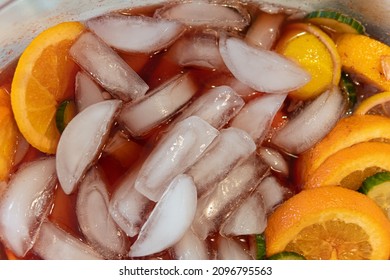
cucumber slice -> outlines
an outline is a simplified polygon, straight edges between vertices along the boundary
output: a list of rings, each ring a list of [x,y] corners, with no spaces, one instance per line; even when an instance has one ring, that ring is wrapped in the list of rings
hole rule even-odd
[[[266,258],[266,250],[265,239],[263,235],[261,234],[256,234],[255,237],[257,250],[256,257],[257,260],[262,260]]]
[[[361,193],[365,194],[376,202],[380,206],[390,220],[390,172],[386,171],[384,172],[377,173],[367,178],[363,183],[359,190]]]
[[[306,260],[306,258],[302,255],[295,252],[283,251],[284,252],[280,252],[273,255],[268,258],[270,260]]]
[[[352,80],[348,74],[343,72],[341,75],[340,83],[340,87],[343,92],[344,92],[348,99],[349,104],[349,108],[352,109],[356,105],[357,99],[356,88]]]
[[[338,12],[332,11],[315,11],[306,15],[306,19],[310,22],[321,26],[328,29],[341,33],[352,33],[365,34],[365,27],[358,21],[351,17]]]
[[[56,112],[56,126],[61,134],[67,125],[76,114],[76,107],[74,101],[70,100],[66,100],[61,103]]]

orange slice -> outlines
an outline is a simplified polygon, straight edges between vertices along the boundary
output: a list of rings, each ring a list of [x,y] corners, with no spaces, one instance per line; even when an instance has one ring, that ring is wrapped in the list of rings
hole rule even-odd
[[[46,30],[37,36],[24,51],[21,56],[17,65],[11,89],[11,97],[12,107],[18,127],[25,138],[31,145],[43,152],[52,154],[55,153],[60,134],[56,127],[55,116],[58,105],[65,99],[69,99],[73,96],[73,92],[75,75],[78,69],[77,65],[73,62],[69,55],[69,50],[72,44],[84,29],[83,24],[76,22],[66,22],[57,25]]]
[[[355,191],[335,186],[329,186],[320,188],[302,191],[282,204],[270,215],[265,233],[268,256],[284,251],[295,252],[302,255],[307,259],[389,259],[390,251],[390,222],[380,208],[368,197]]]
[[[336,185],[356,190],[360,187],[363,181],[368,177],[380,171],[390,171],[390,144],[381,142],[362,142],[341,150],[328,157],[309,177],[303,187],[307,189],[330,185]]]
[[[303,87],[289,94],[296,98],[305,100],[316,96],[325,91],[332,84],[336,85],[340,82],[341,68],[340,58],[336,46],[331,38],[319,28],[310,24],[297,23],[289,25],[276,46],[276,51],[295,61],[311,74],[311,80]]]
[[[300,183],[307,180],[310,175],[331,155],[345,148],[361,142],[377,140],[380,141],[390,141],[390,118],[377,115],[352,115],[352,116],[341,119],[329,134],[321,141],[311,149],[301,155],[297,161],[296,168]]]
[[[385,69],[383,69],[383,58],[390,56],[390,47],[387,45],[365,35],[353,34],[344,33],[338,36],[336,41],[337,49],[341,59],[342,67],[348,72],[356,74],[360,76],[364,80],[375,85],[380,89],[384,91],[390,91],[390,80],[386,77]]]
[[[390,92],[382,92],[377,94],[376,94],[369,97],[363,100],[358,106],[354,112],[354,114],[360,115],[369,114],[382,115],[388,117],[390,117]]]
[[[0,152],[0,181],[6,181],[9,173],[12,166],[17,144],[18,130],[12,112],[10,99],[9,95],[4,89],[0,88]]]

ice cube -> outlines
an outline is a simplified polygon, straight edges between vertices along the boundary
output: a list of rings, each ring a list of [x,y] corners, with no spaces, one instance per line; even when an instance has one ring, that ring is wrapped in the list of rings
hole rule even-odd
[[[226,65],[233,75],[239,80],[257,91],[271,93],[286,93],[296,89],[306,84],[310,79],[310,75],[302,68],[292,61],[273,51],[265,50],[250,45],[241,39],[234,37],[221,36],[219,43],[220,52]]]
[[[244,249],[244,247],[237,241],[233,239],[223,237],[219,237],[217,243],[217,247],[218,253],[217,258],[220,260],[253,260],[253,259],[248,251]]]
[[[209,233],[218,232],[221,225],[239,206],[252,192],[263,177],[268,169],[266,165],[257,159],[255,155],[253,155],[232,170],[226,178],[219,182],[211,193],[199,199],[195,218],[192,227],[194,231],[201,239],[205,239]]]
[[[87,107],[91,105],[105,100],[103,95],[103,91],[85,72],[79,71],[76,76],[75,93],[75,99],[77,108],[80,113],[83,110]]]
[[[177,175],[186,171],[189,167],[193,165],[218,134],[219,132],[205,121],[198,117],[192,116],[176,124],[160,141],[145,161],[140,171],[135,183],[135,188],[142,194],[154,201],[158,200],[171,180]]]
[[[263,161],[271,167],[271,169],[287,177],[289,174],[289,168],[288,164],[286,160],[280,152],[272,148],[268,147],[261,147],[257,150],[259,155],[263,160]]]
[[[196,209],[197,199],[196,188],[192,179],[186,175],[180,174],[173,179],[151,213],[149,217],[141,229],[137,239],[131,247],[129,254],[130,257],[137,257],[149,255],[162,251],[176,244],[184,235],[190,227],[194,217]]]
[[[204,26],[220,28],[240,30],[244,28],[249,24],[250,16],[248,12],[239,5],[223,5],[216,3],[210,3],[207,1],[192,1],[190,2],[168,4],[159,9],[155,12],[154,16],[158,18],[165,18],[179,21],[191,26]]]
[[[228,174],[236,165],[249,157],[256,149],[256,145],[248,134],[243,130],[229,127],[229,128],[221,130],[219,135],[214,140],[199,160],[188,170],[187,174],[193,177],[193,179],[197,187],[198,197],[200,197],[212,191],[216,184],[228,175]]]
[[[149,213],[148,209],[152,209],[154,203],[138,192],[134,187],[134,183],[138,175],[138,174],[141,165],[131,170],[119,184],[110,201],[109,211],[115,221],[128,236],[133,237],[137,235],[142,225],[145,221]]]
[[[176,243],[173,247],[173,251],[176,259],[181,260],[206,260],[210,257],[208,252],[207,243],[203,240],[199,239],[199,237],[195,235],[190,228],[184,235],[179,242]]]
[[[278,205],[284,201],[289,197],[292,195],[291,191],[287,188],[282,185],[274,176],[268,176],[259,184],[258,189],[263,199],[266,211],[268,214],[272,212],[275,208]]]
[[[144,16],[131,16],[119,14],[111,14],[89,19],[86,23],[86,25],[109,45],[116,49],[133,53],[150,53],[150,54],[163,49],[170,45],[181,36],[185,30],[185,26],[179,22],[160,18],[155,18]]]
[[[109,213],[108,209],[109,199],[109,195],[106,184],[98,169],[93,167],[88,172],[80,185],[77,197],[76,212],[79,225],[81,230],[91,246],[92,247],[103,256],[108,259],[118,259],[124,256],[128,250],[130,245],[125,234],[117,225]]]
[[[39,235],[33,248],[34,252],[44,259],[49,260],[99,260],[104,258],[89,246],[81,241],[81,240],[66,232],[65,231],[49,221],[45,221],[42,225]]]
[[[74,60],[88,73],[105,89],[114,96],[126,102],[137,99],[143,96],[149,88],[148,86],[132,68],[113,50],[94,34],[90,32],[85,32],[79,37],[70,49],[70,53]]]
[[[57,183],[57,179],[55,167],[55,160],[52,156],[25,164],[13,175],[7,187],[1,195],[0,204],[0,236],[5,245],[9,248],[19,257],[23,257],[33,246],[42,223],[49,213],[54,201],[54,190]]]
[[[247,103],[241,110],[236,117],[232,120],[231,125],[233,127],[239,128],[247,132],[253,139],[258,145],[262,143],[268,133],[275,115],[281,107],[287,95],[285,94],[268,94],[256,98]]]
[[[125,105],[120,116],[120,121],[134,137],[138,137],[143,135],[166,120],[186,104],[194,95],[197,91],[197,87],[189,72],[177,75],[150,92],[144,97],[135,102]]]
[[[244,235],[259,234],[263,233],[266,227],[267,223],[267,213],[263,199],[260,192],[256,189],[232,214],[223,224],[221,227],[220,234],[224,236],[237,236]]]
[[[236,93],[233,89],[227,86],[218,86],[205,92],[186,108],[181,112],[179,116],[175,119],[173,123],[181,121],[190,116],[197,116],[201,118],[217,129],[219,130],[229,122],[231,118],[237,115],[238,113],[244,105],[244,100],[239,96]]]
[[[66,194],[72,193],[75,189],[79,181],[87,170],[98,156],[109,135],[109,132],[120,109],[122,102],[118,100],[106,100],[90,106],[75,116],[66,127],[62,134],[58,144],[56,156],[56,165],[57,175],[60,182],[61,186]]]
[[[279,38],[280,28],[286,16],[282,13],[278,14],[272,14],[263,12],[259,14],[251,25],[246,34],[245,40],[255,46],[257,46],[268,50],[272,48],[276,40]]]
[[[207,32],[203,31],[203,32],[190,33],[177,41],[168,51],[167,56],[177,64],[183,67],[192,67],[203,68],[222,71],[228,71],[225,65],[219,52],[217,35],[216,32]]]
[[[288,153],[297,155],[307,150],[312,147],[327,135],[336,124],[339,119],[343,116],[346,108],[346,99],[339,87],[335,85],[318,96],[291,119],[273,135],[271,142],[281,148]]]

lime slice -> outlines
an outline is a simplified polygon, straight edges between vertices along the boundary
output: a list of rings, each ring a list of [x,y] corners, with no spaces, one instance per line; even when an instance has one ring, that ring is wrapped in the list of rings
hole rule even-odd
[[[359,191],[365,194],[376,202],[384,211],[388,218],[390,218],[390,172],[386,171],[385,172],[381,172],[371,176],[366,179],[363,183]]]
[[[284,252],[277,253],[273,255],[268,258],[270,260],[306,260],[306,258],[302,255],[295,252],[283,251]]]
[[[341,33],[352,33],[365,34],[365,27],[358,21],[351,17],[338,12],[332,11],[315,11],[306,15],[306,19],[310,22],[330,30]]]
[[[74,101],[68,100],[66,100],[61,103],[56,112],[56,125],[60,133],[62,133],[65,128],[71,120],[76,114],[76,107]]]

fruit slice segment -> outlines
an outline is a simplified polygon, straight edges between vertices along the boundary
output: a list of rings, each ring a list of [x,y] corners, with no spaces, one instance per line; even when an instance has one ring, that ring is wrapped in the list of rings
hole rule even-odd
[[[361,183],[368,177],[380,171],[390,171],[390,144],[379,142],[363,142],[344,149],[343,149],[328,157],[308,179],[304,186],[305,189],[315,188],[330,185],[337,185],[356,190],[360,187]]]
[[[313,148],[300,156],[297,163],[297,171],[299,172],[300,180],[306,181],[311,174],[331,155],[343,149],[358,143],[367,141],[378,140],[385,141],[390,140],[390,119],[382,116],[366,115],[353,115],[339,121],[332,131],[320,142]]]
[[[77,22],[65,22],[50,28],[38,35],[25,50],[21,56],[17,66],[12,84],[11,97],[12,107],[18,127],[23,135],[30,144],[41,151],[47,153],[55,153],[60,134],[56,128],[55,115],[58,104],[64,100],[69,98],[73,95],[74,79],[78,67],[69,57],[69,50],[72,44],[79,35],[84,29],[83,25]]]
[[[382,211],[372,200],[358,192],[339,187],[331,186],[302,191],[281,205],[268,219],[268,226],[265,232],[268,256],[284,251],[292,251],[302,255],[307,259],[388,259],[390,252],[390,223]]]
[[[348,72],[355,74],[367,82],[375,85],[380,89],[384,91],[390,91],[390,81],[386,76],[386,71],[385,73],[387,63],[383,64],[390,55],[390,47],[374,39],[364,35],[356,34],[350,34],[346,33],[338,36],[336,40],[337,49],[340,56],[343,69]]]
[[[6,180],[9,172],[11,168],[14,157],[17,141],[18,130],[13,116],[11,108],[10,97],[8,93],[4,89],[0,88],[0,124],[1,122],[0,131],[0,181]]]
[[[376,94],[369,97],[362,101],[356,109],[354,113],[359,115],[370,114],[382,115],[385,116],[390,117],[390,92],[383,92]]]

